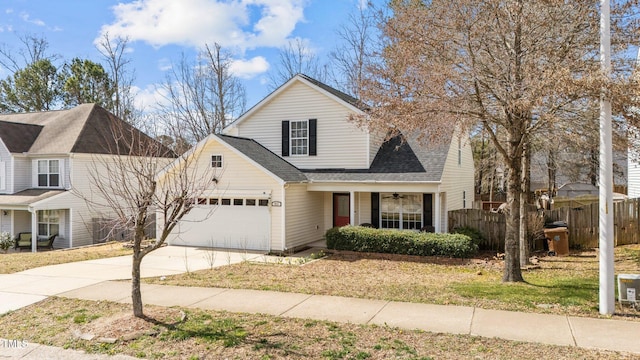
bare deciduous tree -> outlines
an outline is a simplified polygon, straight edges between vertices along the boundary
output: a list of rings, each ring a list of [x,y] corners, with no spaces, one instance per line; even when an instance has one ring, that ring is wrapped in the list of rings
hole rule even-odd
[[[508,176],[507,187],[508,209],[503,282],[522,281],[519,258],[519,228],[522,161],[532,137],[549,124],[566,121],[568,108],[580,102],[596,101],[606,80],[601,76],[598,64],[599,10],[595,1],[580,2],[505,0],[471,1],[439,1],[402,0],[390,2],[392,16],[381,19],[381,24],[386,43],[380,56],[383,61],[374,65],[359,94],[371,107],[371,126],[387,127],[390,123],[401,129],[422,131],[434,138],[449,136],[451,129],[461,125],[468,127],[481,122],[506,163]],[[637,31],[637,24],[624,16],[635,10],[631,1],[620,0],[612,6],[614,45],[614,80],[626,86],[608,86],[613,93],[622,88],[637,94],[637,86],[626,81],[624,75],[629,66],[623,53],[638,40],[629,36]]]
[[[105,33],[100,41],[97,45],[97,49],[102,55],[107,65],[113,89],[113,100],[108,109],[110,111],[121,119],[138,126],[137,122],[141,117],[141,111],[137,109],[134,102],[133,83],[135,79],[135,73],[128,66],[132,60],[126,57],[129,40],[125,38],[118,37],[114,39],[110,37],[108,33]]]
[[[226,125],[244,112],[246,108],[246,92],[243,84],[231,72],[232,59],[231,55],[225,52],[219,44],[214,44],[213,48],[206,46],[195,62],[191,62],[183,55],[179,63],[174,65],[161,88],[161,93],[165,95],[166,104],[158,104],[157,109],[166,124],[166,128],[181,135],[190,142],[197,142],[210,134],[220,132]],[[175,139],[179,139],[176,133],[167,134]]]
[[[331,75],[337,88],[359,99],[359,91],[367,65],[373,58],[371,53],[375,44],[375,36],[377,31],[374,14],[371,6],[364,6],[349,14],[347,22],[339,27],[337,33],[338,39],[342,42],[329,55],[331,62]]]
[[[4,43],[0,48],[0,66],[9,72],[14,73],[30,64],[34,63],[41,60],[48,60],[52,63],[59,59],[59,55],[48,53],[49,44],[47,39],[33,35],[27,34],[25,35],[16,35],[22,46],[18,51],[17,55]]]
[[[326,82],[328,76],[326,66],[321,65],[316,55],[302,39],[297,38],[288,42],[286,46],[279,50],[279,61],[277,66],[269,74],[269,86],[271,90],[276,89],[297,74],[304,74],[322,82]]]
[[[144,317],[140,285],[141,263],[145,256],[163,245],[180,220],[196,205],[195,198],[212,185],[209,167],[195,166],[196,152],[180,156],[178,166],[166,166],[176,161],[173,152],[159,142],[146,135],[120,119],[113,119],[109,123],[101,124],[103,134],[107,134],[102,141],[106,147],[104,155],[95,155],[89,170],[90,189],[86,193],[78,192],[77,195],[83,198],[92,209],[101,212],[103,216],[112,219],[109,224],[111,228],[133,234],[132,243],[133,248],[132,265],[132,305],[134,317]],[[157,223],[155,239],[149,239],[149,226],[156,226],[150,219],[155,216]]]

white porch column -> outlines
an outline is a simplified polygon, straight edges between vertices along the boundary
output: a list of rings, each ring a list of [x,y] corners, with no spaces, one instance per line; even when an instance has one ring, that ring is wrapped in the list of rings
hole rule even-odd
[[[350,191],[350,195],[349,199],[350,203],[350,210],[349,208],[350,214],[349,213],[350,218],[350,225],[354,226],[356,225],[355,218],[355,193],[354,191]]]
[[[29,212],[31,212],[31,240],[32,252],[37,252],[37,211],[34,209],[29,209]]]
[[[434,194],[434,229],[435,233],[440,233],[441,231],[441,210],[440,199],[441,195],[439,191]]]

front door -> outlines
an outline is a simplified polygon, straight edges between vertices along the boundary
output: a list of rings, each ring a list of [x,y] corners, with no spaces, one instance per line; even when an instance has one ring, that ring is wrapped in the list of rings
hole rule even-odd
[[[334,227],[339,227],[351,224],[350,223],[350,195],[347,193],[333,193],[333,223]]]

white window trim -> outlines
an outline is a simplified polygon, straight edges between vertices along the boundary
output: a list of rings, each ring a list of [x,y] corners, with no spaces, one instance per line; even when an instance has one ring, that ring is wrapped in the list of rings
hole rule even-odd
[[[47,238],[54,235],[50,230],[52,225],[58,225],[58,235],[59,237],[62,230],[63,214],[63,210],[38,210],[38,217],[36,218],[37,226],[37,232],[38,230],[37,237],[40,238]],[[58,220],[57,222],[46,221],[40,222],[39,216],[45,212],[49,212],[47,213],[56,212]],[[48,225],[47,227],[49,234],[39,234],[40,224],[44,224]]]
[[[65,180],[66,176],[65,171],[65,164],[64,159],[60,158],[40,158],[32,160],[32,183],[34,188],[49,189],[60,189],[65,187]],[[41,161],[58,161],[58,168],[59,182],[58,186],[39,186],[38,176],[39,174],[38,162]]]
[[[309,136],[309,123],[308,119],[306,120],[289,120],[289,156],[309,156],[310,137]],[[294,139],[293,133],[294,129],[293,128],[294,123],[306,123],[306,130],[307,134],[306,137],[295,137]],[[294,147],[293,143],[295,138],[296,140],[305,139],[306,141],[305,153],[301,154],[294,154]]]
[[[402,199],[398,199],[401,203],[401,205],[398,213],[399,219],[399,228],[387,227],[383,227],[382,222],[383,224],[382,212],[383,214],[382,207],[382,201],[385,199],[382,197],[392,195],[391,193],[380,193],[379,219],[380,223],[380,229],[391,229],[406,230],[403,226],[403,216],[405,213],[403,209],[404,204],[402,204]],[[420,218],[421,228],[425,226],[424,211],[424,207],[423,200],[420,194],[412,193],[408,193],[402,194],[399,195],[418,195],[418,200],[420,204],[419,211],[418,213],[409,212],[406,214],[420,214]],[[418,229],[410,229],[413,230],[420,230]]]
[[[211,168],[216,169],[220,169],[224,168],[224,156],[221,154],[212,154],[211,157]],[[213,158],[216,157],[220,157],[220,166],[218,167],[214,167],[213,164]]]

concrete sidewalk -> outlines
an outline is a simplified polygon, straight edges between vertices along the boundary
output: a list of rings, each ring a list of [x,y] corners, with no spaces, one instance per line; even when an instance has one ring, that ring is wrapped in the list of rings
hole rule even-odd
[[[122,256],[40,267],[12,274],[0,274],[0,314],[27,306],[42,300],[47,297],[109,280],[131,279],[131,256]],[[153,277],[176,274],[233,264],[248,260],[261,261],[266,258],[262,253],[220,250],[213,251],[208,249],[172,246],[165,246],[150,253],[143,258],[141,269],[142,277]]]
[[[176,306],[236,312],[263,313],[277,316],[334,321],[347,323],[380,325],[412,330],[418,329],[431,332],[470,335],[518,341],[627,352],[640,354],[640,322],[492,310],[468,307],[410,303],[281,292],[214,288],[183,287],[149,284],[142,284],[143,303],[164,306]],[[93,300],[100,299],[130,304],[130,283],[108,281],[59,294],[64,297]]]
[[[491,310],[469,307],[408,303],[267,291],[188,287],[142,284],[144,303],[165,306],[176,306],[250,313],[264,313],[278,316],[324,320],[350,323],[385,325],[405,329],[500,338],[509,340],[628,352],[640,355],[640,322],[575,317]],[[0,275],[0,314],[32,304],[53,295],[90,300],[106,300],[130,304],[130,283],[110,280],[131,279],[131,256],[124,256],[37,268],[14,274]],[[244,261],[272,261],[271,257],[258,253],[238,252],[167,246],[148,254],[142,262],[142,277],[168,275],[232,264]],[[110,357],[32,344],[19,343],[15,340],[0,339],[0,359],[131,359],[125,356]],[[308,254],[295,254],[301,258]]]

